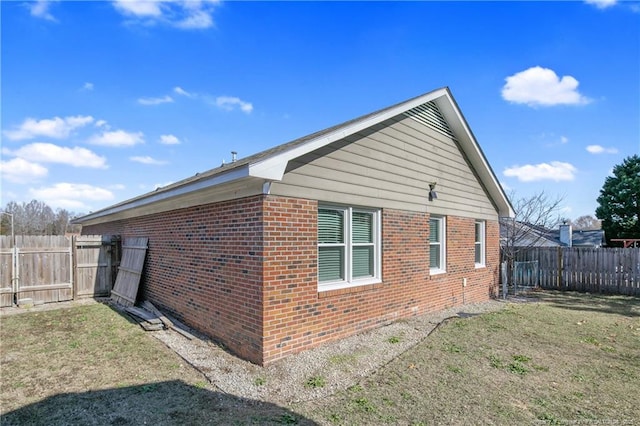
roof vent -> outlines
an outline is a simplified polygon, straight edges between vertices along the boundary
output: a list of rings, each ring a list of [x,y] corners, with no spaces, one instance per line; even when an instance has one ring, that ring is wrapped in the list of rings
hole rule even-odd
[[[232,158],[231,162],[234,163],[237,161],[237,152],[235,151],[231,151],[232,157]]]
[[[404,115],[430,127],[431,128],[455,140],[455,137],[444,117],[440,111],[436,103],[432,101],[429,101],[410,110],[404,113]]]

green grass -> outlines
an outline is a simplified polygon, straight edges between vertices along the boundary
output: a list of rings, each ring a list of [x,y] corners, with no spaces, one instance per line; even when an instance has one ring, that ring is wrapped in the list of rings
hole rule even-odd
[[[351,387],[335,394],[288,407],[216,392],[206,378],[156,339],[107,305],[99,304],[1,317],[0,348],[2,425],[121,424],[320,424],[393,424],[416,425],[447,424],[634,424],[640,416],[635,390],[640,379],[640,298],[541,292],[538,303],[508,304],[500,311],[467,318],[455,318],[439,326],[429,337],[368,377],[360,378]],[[365,354],[345,354],[326,358],[328,367],[340,370]],[[328,387],[326,376],[315,374],[303,383],[310,390]],[[253,382],[257,387],[267,384],[264,375],[256,374]]]
[[[273,404],[250,400],[216,392],[203,375],[194,369],[175,353],[123,315],[104,304],[95,304],[37,312],[28,312],[0,318],[0,366],[2,373],[0,384],[0,406],[2,410],[0,422],[3,426],[22,425],[111,424],[115,425],[138,424],[170,425],[177,424],[310,424],[304,417],[285,408]]]
[[[322,388],[326,385],[326,381],[324,377],[320,376],[314,376],[309,378],[308,378],[306,382],[305,383],[305,387],[310,388]]]
[[[448,321],[431,334],[425,341],[410,349],[372,376],[360,382],[358,392],[343,391],[303,412],[320,423],[331,422],[328,418],[339,419],[338,424],[501,424],[634,424],[640,417],[640,407],[634,392],[640,379],[640,298],[566,293],[551,293],[541,292],[537,303],[513,303],[499,311],[468,318],[458,318]]]

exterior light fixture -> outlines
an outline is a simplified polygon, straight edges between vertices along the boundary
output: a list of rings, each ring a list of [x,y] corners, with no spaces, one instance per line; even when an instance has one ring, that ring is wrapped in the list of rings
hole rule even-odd
[[[432,183],[429,184],[430,191],[429,189],[428,197],[429,201],[433,201],[438,198],[438,195],[436,191],[435,190],[436,186],[436,182],[434,182]]]

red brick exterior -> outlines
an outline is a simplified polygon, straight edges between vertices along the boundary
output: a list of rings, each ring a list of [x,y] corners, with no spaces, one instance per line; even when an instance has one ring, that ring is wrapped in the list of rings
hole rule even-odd
[[[140,236],[149,236],[149,246],[139,298],[147,299],[168,311],[182,321],[200,331],[218,340],[239,356],[258,364],[262,364],[262,339],[263,291],[262,285],[263,247],[262,196],[182,209],[95,226],[83,227],[83,234],[119,234],[123,237]]]
[[[497,294],[499,243],[497,221],[486,221],[486,267],[476,268],[474,262],[474,219],[446,216],[447,273],[431,276],[429,272],[429,214],[386,209],[382,211],[383,283],[327,292],[317,292],[317,201],[268,196],[257,196],[249,198],[184,209],[85,228],[84,234],[102,233],[150,237],[143,283],[144,297],[169,310],[181,320],[220,341],[242,358],[264,365],[305,349],[348,336],[393,320],[484,300]]]

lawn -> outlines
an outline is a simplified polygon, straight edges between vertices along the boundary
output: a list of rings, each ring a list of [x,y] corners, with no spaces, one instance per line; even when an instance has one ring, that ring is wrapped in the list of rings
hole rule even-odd
[[[350,389],[327,398],[287,407],[245,399],[217,392],[198,371],[108,305],[98,304],[2,317],[0,332],[0,363],[2,378],[0,386],[1,424],[284,424],[505,424],[634,424],[640,417],[640,405],[637,400],[640,378],[640,299],[629,297],[537,292],[538,303],[509,303],[501,311],[446,321],[423,341]]]
[[[636,424],[640,418],[638,395],[640,388],[640,299],[616,296],[598,296],[583,294],[538,293],[539,303],[511,303],[503,310],[470,318],[457,318],[442,325],[430,337],[395,360],[377,373],[347,391],[302,409],[312,417],[325,424],[401,424],[405,425],[466,424]]]
[[[249,400],[217,392],[198,371],[123,315],[105,304],[92,304],[72,308],[20,314],[1,318],[0,337],[0,364],[1,380],[0,389],[1,425],[101,425],[246,424],[281,424],[301,417],[284,408],[272,404]]]

